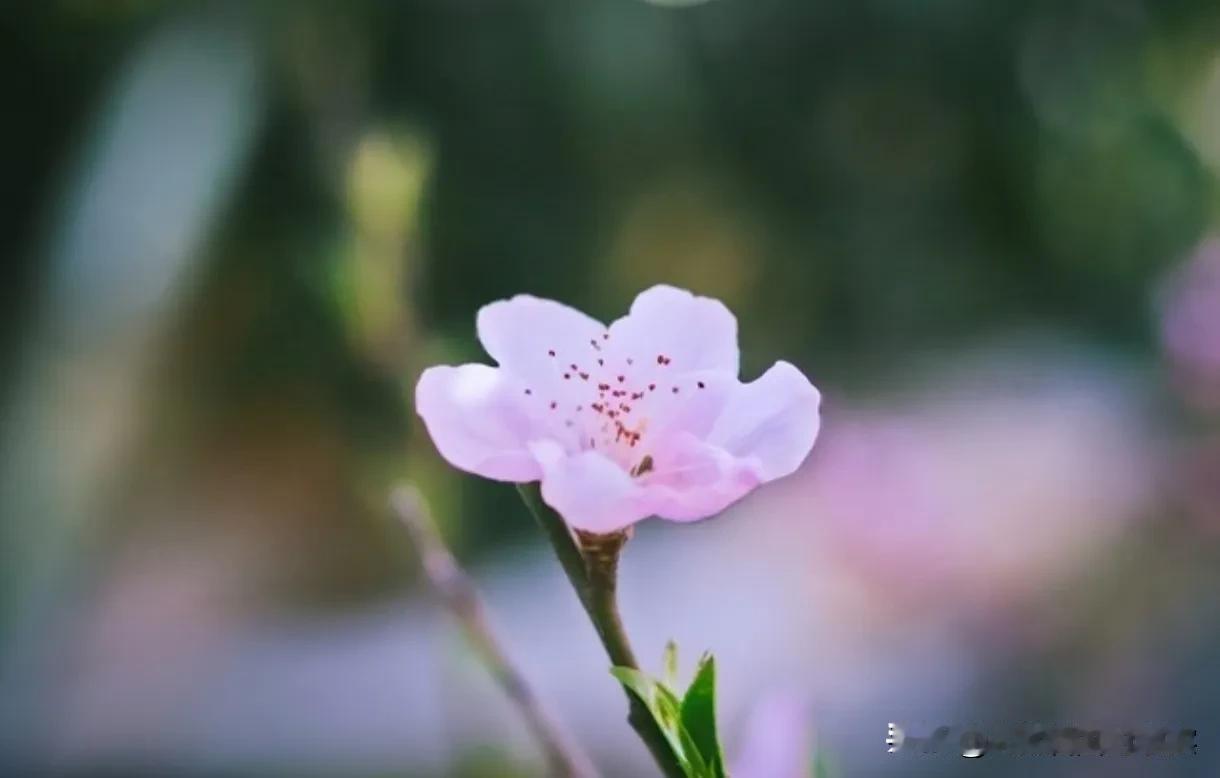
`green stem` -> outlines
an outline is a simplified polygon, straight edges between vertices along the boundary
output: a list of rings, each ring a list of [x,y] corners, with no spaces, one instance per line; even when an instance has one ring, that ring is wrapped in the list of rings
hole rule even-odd
[[[556,554],[566,575],[576,591],[581,603],[586,609],[589,596],[589,581],[584,557],[565,521],[542,501],[539,489],[536,484],[518,484],[518,490],[524,502],[546,535]]]
[[[617,566],[620,550],[630,535],[626,532],[598,535],[580,532],[580,545],[565,520],[542,502],[537,484],[520,484],[518,489],[525,503],[548,538],[585,611],[593,625],[613,666],[640,669],[620,617],[617,601]],[[644,703],[636,695],[625,689],[630,708],[627,720],[646,746],[664,775],[670,778],[684,778],[685,774],[662,732]]]

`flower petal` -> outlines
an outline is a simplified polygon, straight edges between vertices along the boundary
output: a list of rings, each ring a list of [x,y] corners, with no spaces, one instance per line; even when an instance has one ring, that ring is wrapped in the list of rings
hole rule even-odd
[[[491,303],[481,308],[477,316],[477,330],[480,341],[487,352],[498,364],[523,380],[561,389],[564,385],[561,376],[567,366],[578,364],[584,369],[596,359],[606,329],[603,324],[575,309],[552,300],[525,295],[517,295],[510,299]]]
[[[751,491],[765,480],[756,459],[738,459],[722,449],[706,443],[689,434],[681,434],[670,439],[657,451],[655,469],[645,477],[644,502],[653,514],[669,520],[691,521],[715,515]]]
[[[574,528],[600,533],[614,532],[652,514],[651,509],[641,501],[642,489],[622,468],[595,449],[568,456],[559,444],[548,440],[534,443],[530,448],[543,471],[541,490],[543,500],[554,509]]]
[[[735,377],[738,373],[739,357],[736,319],[724,304],[712,298],[696,296],[688,291],[665,285],[657,285],[639,294],[633,303],[628,315],[615,321],[610,329],[612,347],[619,352],[651,364],[660,357],[670,361],[665,363],[668,370],[675,373],[703,370],[727,371]]]
[[[733,376],[721,371],[700,371],[681,375],[676,380],[658,385],[658,392],[649,392],[639,403],[642,414],[650,419],[649,436],[662,439],[675,433],[690,433],[699,438],[705,438],[723,413],[730,400],[741,388],[740,382]]]
[[[819,408],[820,393],[795,366],[781,360],[755,381],[741,386],[731,399],[707,438],[708,442],[724,449],[737,458],[757,458],[764,482],[787,475],[796,470],[811,450],[820,426]]]
[[[416,408],[441,456],[457,468],[495,480],[521,482],[539,480],[541,469],[527,447],[529,440],[543,433],[522,401],[523,394],[519,383],[499,369],[479,364],[468,364],[457,367],[441,366],[425,369],[418,382],[415,397]]]

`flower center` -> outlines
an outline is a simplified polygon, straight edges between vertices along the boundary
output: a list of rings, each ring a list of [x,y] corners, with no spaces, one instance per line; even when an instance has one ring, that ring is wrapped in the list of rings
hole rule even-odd
[[[607,331],[578,348],[551,346],[545,353],[553,371],[546,386],[529,387],[524,390],[533,403],[540,403],[557,436],[572,451],[597,450],[610,458],[636,478],[654,470],[653,458],[647,451],[650,422],[662,419],[695,390],[706,388],[703,381],[684,378],[672,365],[673,359],[666,353],[629,353],[616,347]]]

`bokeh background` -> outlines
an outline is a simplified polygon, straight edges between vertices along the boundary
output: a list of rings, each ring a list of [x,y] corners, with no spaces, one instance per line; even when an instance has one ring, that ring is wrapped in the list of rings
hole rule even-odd
[[[0,766],[10,775],[532,776],[543,769],[537,748],[421,581],[415,556],[384,504],[392,484],[410,479],[428,496],[448,542],[479,583],[504,642],[546,702],[609,776],[650,774],[592,633],[514,490],[453,472],[439,460],[411,409],[412,384],[424,365],[484,359],[472,327],[479,305],[523,291],[564,300],[608,321],[651,283],[669,282],[724,299],[738,315],[747,377],[783,357],[803,368],[825,392],[823,436],[803,469],[706,523],[641,526],[623,561],[623,613],[640,652],[657,671],[664,641],[677,637],[688,661],[707,648],[719,656],[724,739],[739,778],[790,778],[817,756],[827,775],[1217,775],[1220,703],[1220,249],[1216,181],[1220,166],[1220,7],[1209,0],[714,0],[708,2],[449,0],[189,4],[151,0],[53,0],[12,5],[0,18],[0,253],[0,515]],[[1197,757],[905,757],[884,754],[889,721],[925,735],[941,724],[1006,734],[1019,724],[1198,729]]]

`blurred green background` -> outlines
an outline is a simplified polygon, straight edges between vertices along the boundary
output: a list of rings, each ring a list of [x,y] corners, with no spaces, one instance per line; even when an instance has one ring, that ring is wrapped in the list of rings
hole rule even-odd
[[[389,486],[406,477],[426,492],[456,553],[501,597],[510,636],[534,575],[553,585],[541,541],[511,489],[448,470],[411,411],[413,381],[427,364],[485,360],[473,334],[478,306],[522,291],[557,298],[609,321],[643,288],[664,281],[723,299],[739,316],[744,373],[752,378],[778,357],[798,363],[826,393],[827,442],[776,507],[759,499],[732,513],[735,529],[646,528],[638,542],[657,564],[694,537],[715,571],[756,512],[786,515],[835,566],[798,578],[815,557],[776,568],[777,614],[817,611],[816,625],[757,637],[810,673],[811,719],[845,774],[944,774],[960,762],[884,762],[885,716],[912,710],[932,727],[990,716],[1086,718],[1102,689],[1122,688],[1102,709],[1133,725],[1220,726],[1216,583],[1219,360],[1190,365],[1164,348],[1160,319],[1175,304],[1173,280],[1216,227],[1220,136],[1220,6],[1208,0],[718,0],[690,5],[636,0],[186,3],[150,0],[19,3],[0,17],[2,285],[10,293],[0,311],[0,488],[2,747],[15,766],[71,774],[327,774],[535,774],[536,754],[482,723],[426,731],[449,746],[418,760],[407,720],[315,752],[288,735],[260,742],[261,725],[328,698],[264,693],[241,738],[211,723],[231,708],[200,700],[190,683],[247,685],[221,666],[235,636],[302,622],[339,636],[352,616],[426,602],[409,547],[382,507]],[[890,633],[924,636],[931,621],[930,668],[978,667],[947,702],[835,694],[815,675],[835,670],[827,640],[846,631],[870,647]],[[970,540],[926,596],[888,611],[903,562],[922,576],[947,554],[939,541],[966,525]],[[634,774],[618,698],[605,696],[606,746],[589,746],[610,774]],[[912,510],[903,488],[940,489],[900,544],[877,555],[878,542]],[[470,720],[489,688],[462,704],[410,707],[422,722]],[[691,631],[692,651],[751,641],[729,616],[712,631]],[[558,705],[610,680],[594,670],[548,689]],[[730,723],[744,733],[757,683],[742,670]],[[1125,775],[1105,760],[1047,763],[1048,774]],[[545,640],[593,643],[590,631],[566,610]],[[1214,775],[1206,747],[1197,759],[1156,762],[1164,774]],[[775,518],[745,552],[765,559],[790,531]],[[435,613],[406,642],[453,632]],[[1208,343],[1220,341],[1216,318],[1192,324]],[[919,450],[947,429],[947,454]],[[338,655],[305,675],[363,660]],[[711,625],[674,607],[668,622]],[[906,433],[869,432],[895,416]],[[986,768],[1001,775],[1025,765],[1012,759]]]

